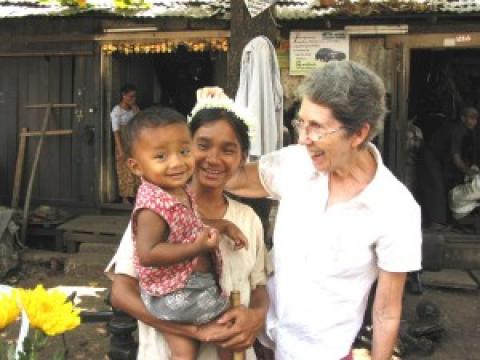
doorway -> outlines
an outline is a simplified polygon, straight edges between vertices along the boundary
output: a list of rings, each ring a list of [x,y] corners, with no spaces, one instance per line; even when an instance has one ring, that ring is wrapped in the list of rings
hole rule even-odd
[[[118,194],[117,181],[115,170],[114,144],[110,122],[109,112],[119,100],[119,90],[125,83],[134,84],[137,89],[137,103],[140,109],[144,109],[154,105],[169,106],[187,116],[195,104],[197,89],[206,86],[226,86],[226,75],[227,57],[225,52],[212,51],[196,52],[189,51],[183,46],[178,46],[173,52],[162,54],[110,54],[108,61],[110,68],[108,72],[110,79],[106,94],[104,122],[104,153],[102,157],[104,173],[102,184],[102,196],[104,206],[118,208],[129,208],[120,203]]]
[[[461,125],[462,110],[471,107],[479,109],[480,105],[480,49],[412,49],[410,53],[410,64],[407,139],[407,157],[405,169],[406,182],[421,205],[425,224],[436,223],[437,216],[431,214],[439,209],[444,212],[438,218],[444,218],[447,223],[453,221],[448,202],[448,191],[464,179],[459,179],[451,154],[454,140],[453,134]],[[466,130],[460,145],[461,157],[470,165],[479,165],[479,125],[474,128]],[[443,184],[432,186],[431,154],[438,158],[442,164],[441,171],[437,176],[442,178]],[[445,155],[440,158],[440,153]]]

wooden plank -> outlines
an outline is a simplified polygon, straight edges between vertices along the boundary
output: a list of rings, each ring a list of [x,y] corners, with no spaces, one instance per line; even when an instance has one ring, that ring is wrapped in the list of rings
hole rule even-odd
[[[100,196],[100,180],[101,174],[100,170],[101,166],[100,162],[101,156],[101,147],[103,142],[102,133],[102,118],[100,110],[101,108],[101,97],[97,94],[102,94],[101,79],[99,69],[101,65],[101,60],[100,51],[95,56],[88,61],[87,74],[87,87],[85,115],[89,125],[93,128],[92,142],[87,144],[89,156],[95,160],[88,164],[88,172],[90,177],[93,181],[89,195],[89,202],[94,206],[99,204]]]
[[[72,138],[72,191],[72,196],[82,202],[83,202],[85,196],[84,191],[85,183],[89,183],[91,179],[87,179],[82,172],[82,166],[84,161],[91,161],[91,159],[83,159],[82,140],[80,136],[76,136]],[[80,57],[76,57],[74,61],[73,88],[73,101],[79,106],[77,111],[81,111],[84,114],[85,104],[84,94],[85,88],[84,82],[85,74],[85,58]],[[75,133],[80,134],[84,131],[84,115],[80,117],[77,112],[74,116],[72,127]]]
[[[130,216],[106,216],[102,215],[96,216],[86,216],[80,216],[61,225],[57,228],[60,230],[71,232],[105,233],[116,234],[123,234],[130,220]]]
[[[33,57],[54,56],[71,56],[75,55],[82,56],[89,56],[93,55],[93,51],[78,51],[72,50],[74,51],[50,51],[26,52],[22,51],[14,52],[0,52],[0,57]]]
[[[21,188],[23,170],[24,166],[25,155],[26,145],[26,137],[23,135],[28,132],[28,128],[22,128],[20,134],[20,139],[18,152],[15,171],[14,183],[12,195],[11,207],[15,209],[18,207]]]
[[[59,198],[59,184],[61,176],[61,170],[59,166],[59,159],[61,152],[59,145],[59,139],[56,135],[48,139],[44,146],[42,157],[42,165],[41,169],[43,180],[44,180],[41,185],[43,194],[45,191],[48,197]],[[46,77],[48,90],[48,103],[57,104],[61,104],[60,93],[60,73],[60,57],[56,56],[52,56],[48,58],[48,73]],[[65,111],[71,111],[71,109],[65,110],[61,107],[52,112],[48,127],[51,131],[61,129],[59,125],[60,119]],[[44,176],[48,174],[48,180]]]
[[[204,31],[185,31],[163,32],[146,32],[134,33],[130,32],[120,33],[107,33],[94,36],[94,40],[99,41],[127,41],[131,40],[142,41],[151,41],[155,40],[159,41],[164,40],[177,40],[212,39],[229,38],[231,34],[230,31],[224,30],[208,30]]]
[[[69,129],[64,129],[66,130],[50,130],[43,133],[44,136],[54,136],[71,135],[73,134],[73,130]],[[22,137],[34,137],[42,135],[41,131],[30,131],[32,132],[28,132],[20,133],[19,136]]]
[[[26,105],[25,108],[30,109],[41,109],[46,108],[50,106],[50,104],[46,103],[47,104],[40,104]],[[73,108],[77,107],[77,104],[73,104],[51,104],[51,109],[52,108]]]
[[[424,271],[421,275],[422,281],[425,286],[448,288],[452,288],[470,290],[474,290],[478,289],[477,283],[471,278],[467,272],[460,270],[453,270],[449,269],[447,270],[443,270],[439,272],[432,272]]]
[[[72,242],[83,243],[87,242],[90,243],[101,243],[118,244],[122,236],[118,234],[107,234],[87,233],[83,233],[65,232],[63,235],[64,242],[67,243]]]
[[[21,242],[25,245],[27,227],[28,225],[28,219],[30,206],[30,202],[32,193],[33,185],[35,178],[40,157],[40,155],[43,145],[45,137],[41,135],[36,149],[35,156],[33,163],[26,194],[24,207],[23,214],[23,219],[21,231]],[[42,125],[42,132],[46,131],[51,112],[51,108],[47,107],[43,120]]]
[[[62,172],[59,185],[59,196],[60,198],[76,200],[73,195],[72,186],[72,142],[75,135],[71,137],[60,137],[59,139],[61,151],[59,166]],[[74,57],[62,57],[61,76],[61,89],[60,94],[61,96],[60,103],[73,103],[73,67]],[[74,111],[70,110],[69,111],[65,111],[61,118],[60,127],[64,129],[73,129]]]

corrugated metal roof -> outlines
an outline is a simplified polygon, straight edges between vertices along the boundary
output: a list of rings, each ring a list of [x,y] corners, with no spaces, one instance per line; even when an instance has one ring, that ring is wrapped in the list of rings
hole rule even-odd
[[[106,14],[133,17],[169,17],[208,18],[213,17],[230,18],[230,0],[212,0],[0,0],[0,18],[9,18],[31,16],[63,16],[87,13],[102,13]],[[343,15],[354,16],[389,15],[404,13],[455,13],[459,14],[480,12],[480,0],[337,0],[336,5],[332,7],[321,6],[321,0],[280,0],[274,5],[276,18],[283,20],[312,19],[327,16]]]
[[[311,19],[332,15],[362,16],[381,15],[392,15],[402,13],[455,13],[459,14],[480,12],[480,0],[373,0],[337,0],[335,6],[331,7],[322,7],[319,0],[298,0],[296,1],[279,1],[275,6],[275,14],[277,18],[282,20]]]
[[[213,0],[159,0],[0,0],[0,18],[9,18],[31,16],[63,16],[80,14],[94,12],[116,15],[134,17],[159,17],[170,16],[196,18],[223,17],[229,16],[230,5],[230,1],[226,0],[215,1]]]

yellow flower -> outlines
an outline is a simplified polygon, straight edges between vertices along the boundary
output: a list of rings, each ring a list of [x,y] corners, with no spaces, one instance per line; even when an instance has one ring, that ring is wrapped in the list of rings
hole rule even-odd
[[[42,285],[38,285],[34,290],[19,290],[19,295],[24,309],[28,316],[31,328],[36,328],[41,330],[46,334],[50,336],[58,335],[75,328],[80,324],[79,310],[73,306],[72,302],[68,301],[65,294],[58,290],[46,291]]]
[[[0,295],[0,330],[5,328],[11,323],[16,320],[19,315],[20,311],[17,302],[17,292],[14,290],[12,294],[8,295]]]

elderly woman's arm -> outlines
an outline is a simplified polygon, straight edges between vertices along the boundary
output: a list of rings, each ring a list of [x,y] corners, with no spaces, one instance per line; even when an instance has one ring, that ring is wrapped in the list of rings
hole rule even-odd
[[[391,359],[392,353],[397,339],[402,309],[402,301],[403,293],[406,277],[406,273],[397,273],[380,270],[372,314],[373,326],[373,337],[372,360],[384,360]]]
[[[230,179],[226,185],[225,190],[236,195],[244,197],[253,198],[259,198],[266,197],[269,195],[262,183],[260,179],[259,171],[259,167],[257,162],[253,163],[249,163],[244,166]]]
[[[242,351],[252,346],[257,336],[264,327],[269,303],[268,295],[265,286],[257,286],[251,293],[250,305],[248,308],[244,306],[240,306],[229,310],[216,321],[203,326],[200,330],[206,341],[215,343],[224,348],[234,351]],[[228,327],[222,331],[218,331],[218,324]]]
[[[121,310],[138,320],[162,332],[166,332],[182,336],[190,337],[204,342],[208,334],[200,329],[197,325],[179,324],[172,322],[160,320],[152,315],[147,309],[141,299],[139,289],[138,280],[127,275],[119,274],[115,274],[113,279],[112,290],[112,306]],[[214,325],[212,327],[212,331],[223,331],[226,327],[223,325]]]

